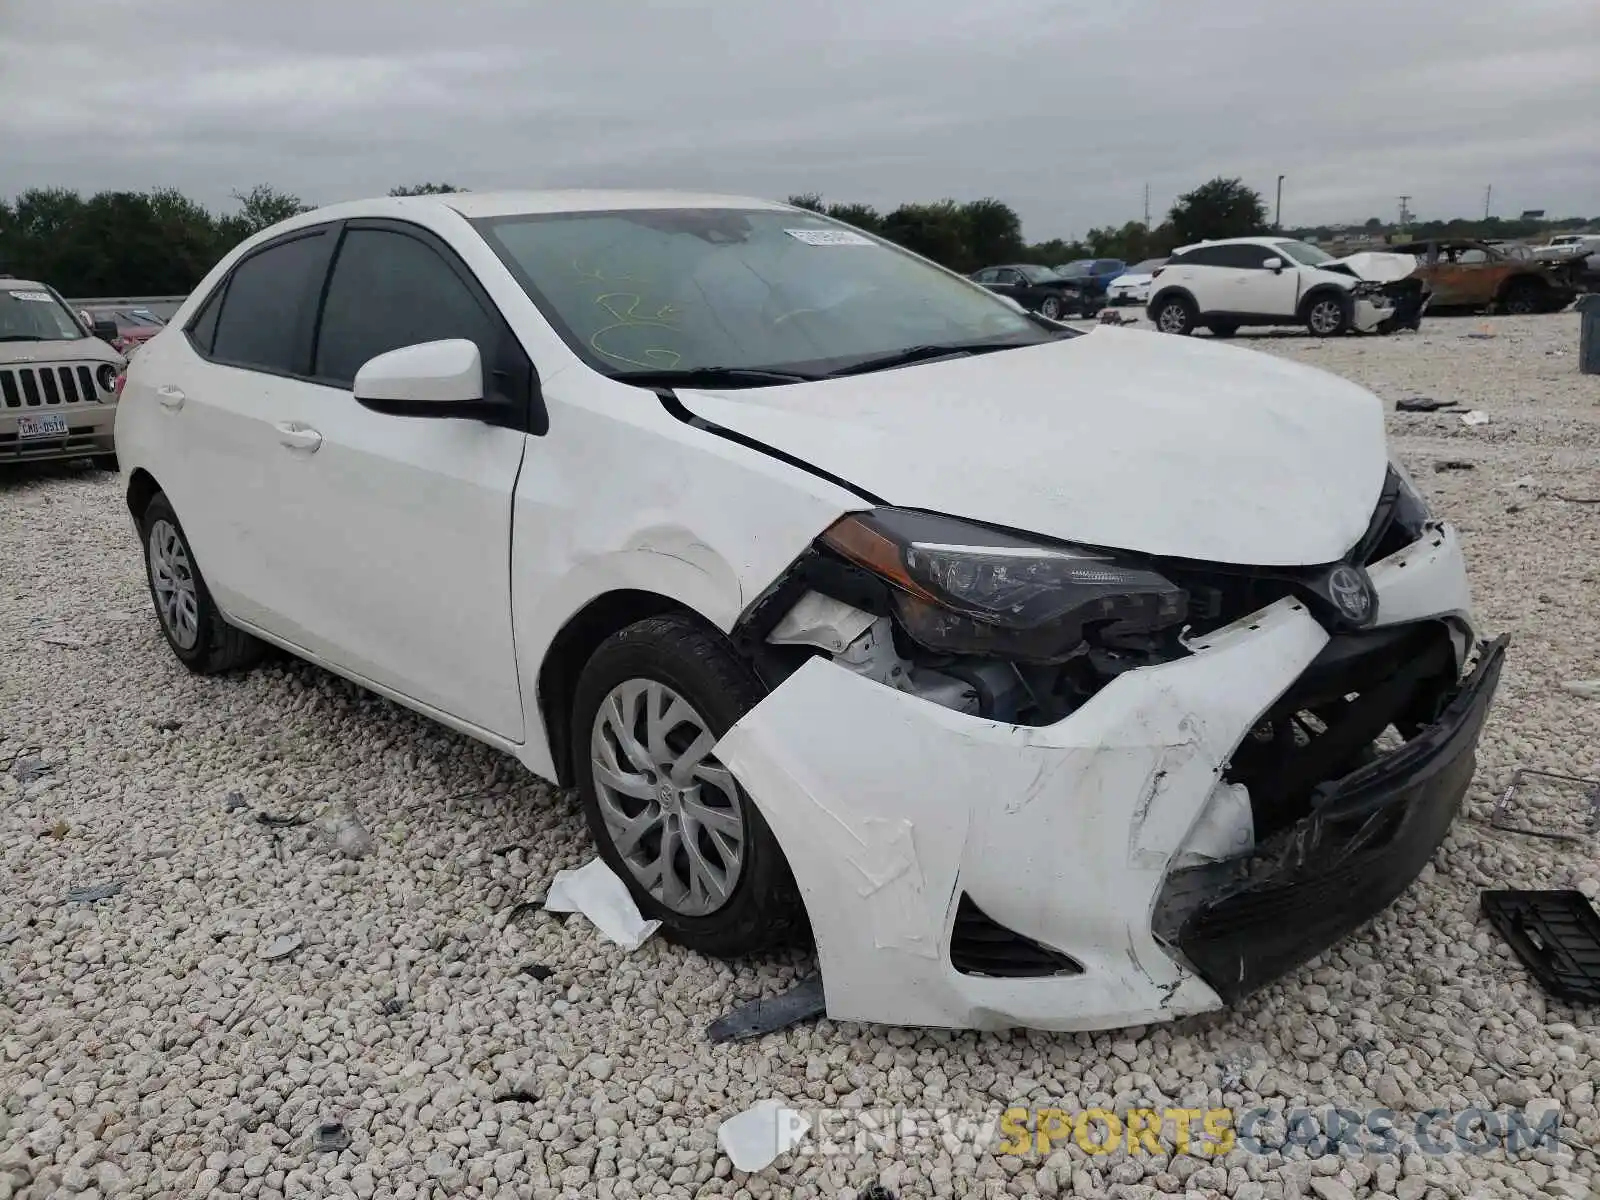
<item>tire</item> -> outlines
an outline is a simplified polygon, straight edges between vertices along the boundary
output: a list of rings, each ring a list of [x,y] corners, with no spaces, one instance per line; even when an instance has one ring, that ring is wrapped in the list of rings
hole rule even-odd
[[[1525,279],[1513,281],[1503,292],[1499,306],[1500,311],[1508,315],[1530,315],[1540,311],[1544,303],[1543,287]]]
[[[1206,326],[1213,336],[1220,338],[1231,338],[1237,333],[1238,325],[1230,322],[1212,322]]]
[[[1041,302],[1038,310],[1040,315],[1052,320],[1060,320],[1062,315],[1062,304],[1059,298],[1054,296],[1046,296]]]
[[[1160,332],[1183,336],[1187,336],[1193,332],[1196,322],[1196,314],[1192,302],[1180,295],[1173,295],[1162,299],[1151,314],[1151,318]]]
[[[1305,309],[1305,319],[1308,332],[1314,337],[1330,337],[1343,335],[1349,329],[1350,319],[1348,306],[1343,298],[1331,292],[1325,292],[1313,296]]]
[[[91,460],[93,466],[97,469],[104,471],[115,473],[119,471],[119,461],[116,454],[112,452],[93,456]]]
[[[139,524],[144,550],[148,586],[162,632],[177,659],[194,674],[210,675],[246,667],[258,661],[266,647],[251,635],[226,623],[213,600],[175,513],[163,492],[155,495],[148,504]],[[165,579],[178,578],[176,607],[163,601],[157,572]],[[192,628],[173,614],[192,609]],[[181,598],[186,591],[188,603]],[[162,561],[158,568],[158,552]]]
[[[719,739],[764,695],[759,683],[719,634],[685,615],[666,615],[635,623],[601,643],[582,670],[575,692],[572,715],[572,759],[584,813],[600,855],[628,887],[644,917],[659,920],[668,940],[719,959],[754,954],[799,941],[806,930],[805,914],[797,886],[774,835],[742,787],[706,752],[686,771],[687,786],[674,789],[667,770],[672,757],[706,738]],[[690,856],[678,849],[663,869],[660,846],[669,831],[693,837],[702,861],[720,869],[721,896],[703,884],[696,896]],[[654,814],[632,847],[619,847],[614,827]],[[652,734],[648,715],[677,709],[681,723]],[[632,784],[644,793],[621,791],[596,776],[609,771],[614,782]],[[631,750],[616,736],[619,720],[633,741]],[[740,842],[732,848],[730,822],[736,822]],[[715,821],[695,820],[716,813]]]

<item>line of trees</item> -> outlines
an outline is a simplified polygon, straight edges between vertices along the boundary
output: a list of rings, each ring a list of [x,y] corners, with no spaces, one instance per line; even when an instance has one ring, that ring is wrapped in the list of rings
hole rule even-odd
[[[233,195],[234,211],[216,214],[174,189],[133,192],[105,191],[88,197],[60,188],[26,190],[10,202],[0,199],[0,272],[44,280],[68,296],[185,294],[235,244],[271,224],[311,208],[298,197],[263,184]],[[1052,266],[1081,258],[1119,258],[1131,263],[1169,253],[1174,247],[1203,239],[1252,235],[1270,231],[1262,196],[1236,178],[1217,177],[1178,197],[1163,221],[1152,228],[1139,221],[1089,230],[1080,240],[1027,243],[1017,212],[999,199],[904,204],[887,213],[859,203],[828,203],[818,194],[791,195],[788,202],[826,214],[889,239],[962,273],[998,263],[1029,262]],[[1581,217],[1547,222],[1509,220],[1412,222],[1407,232],[1421,236],[1524,237],[1583,226]],[[394,197],[464,191],[444,181],[392,188]],[[1346,233],[1325,227],[1285,231],[1291,235],[1334,239]],[[1390,232],[1392,227],[1373,217],[1356,231],[1368,237]]]

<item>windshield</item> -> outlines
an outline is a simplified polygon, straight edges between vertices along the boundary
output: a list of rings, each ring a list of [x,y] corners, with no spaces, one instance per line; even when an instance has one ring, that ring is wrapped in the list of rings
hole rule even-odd
[[[1129,269],[1128,274],[1150,274],[1165,264],[1167,260],[1163,258],[1152,258],[1141,262]]]
[[[1297,241],[1283,241],[1272,244],[1276,248],[1301,265],[1315,266],[1334,261],[1333,256],[1308,243]]]
[[[827,372],[917,347],[979,343],[999,347],[1045,343],[1060,336],[979,286],[940,270],[878,239],[814,214],[773,210],[653,209],[480,218],[474,224],[573,350],[604,374],[716,369]]]
[[[1051,268],[1034,265],[1023,265],[1015,268],[1020,272],[1031,282],[1046,282],[1063,278],[1060,274]]]
[[[1078,260],[1056,268],[1056,274],[1065,278],[1079,278],[1087,276],[1091,273],[1092,260]]]
[[[72,315],[49,291],[28,289],[24,290],[0,290],[0,342],[76,340],[86,336]]]
[[[109,318],[120,326],[135,327],[148,327],[159,328],[164,327],[164,323],[152,313],[146,310],[108,309],[89,309],[90,315],[95,318]]]

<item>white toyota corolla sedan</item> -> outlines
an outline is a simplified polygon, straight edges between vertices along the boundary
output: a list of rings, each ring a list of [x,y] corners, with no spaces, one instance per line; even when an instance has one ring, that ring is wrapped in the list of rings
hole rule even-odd
[[[215,268],[130,366],[115,434],[161,628],[178,659],[198,673],[244,667],[270,642],[516,756],[534,774],[579,790],[600,854],[675,942],[713,955],[739,955],[812,934],[832,1017],[915,1025],[1084,1029],[1156,1021],[1226,1005],[1316,954],[1386,906],[1432,857],[1467,787],[1505,646],[1477,640],[1458,540],[1387,457],[1380,401],[1349,381],[1256,352],[1105,327],[1082,334],[1020,311],[958,275],[822,216],[772,202],[704,195],[584,192],[384,198],[305,213],[249,239]]]

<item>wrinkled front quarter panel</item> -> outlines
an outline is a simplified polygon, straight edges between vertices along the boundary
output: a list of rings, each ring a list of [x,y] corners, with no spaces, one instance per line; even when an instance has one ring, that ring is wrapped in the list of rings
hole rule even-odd
[[[782,845],[808,905],[831,1017],[897,1024],[984,1028],[1019,1026],[1064,1030],[1111,1027],[1164,1019],[1218,1007],[1217,995],[1155,942],[1149,918],[1171,858],[1195,824],[1236,744],[1327,643],[1327,634],[1299,604],[1286,600],[1210,638],[1185,660],[1125,674],[1056,726],[1029,729],[967,716],[863,679],[823,659],[812,660],[761,702],[720,741],[716,752],[746,787]],[[1082,975],[1007,980],[959,974],[950,963],[949,942],[956,906],[965,892],[985,915],[1080,962]]]
[[[642,591],[673,600],[729,633],[746,606],[779,577],[821,532],[843,512],[870,507],[863,498],[793,466],[673,418],[649,390],[615,384],[580,366],[546,383],[545,396],[551,417],[549,434],[530,438],[515,498],[512,558],[512,600],[528,737],[522,758],[532,772],[553,779],[554,761],[538,697],[538,674],[554,639],[571,618],[597,597],[617,591]]]

